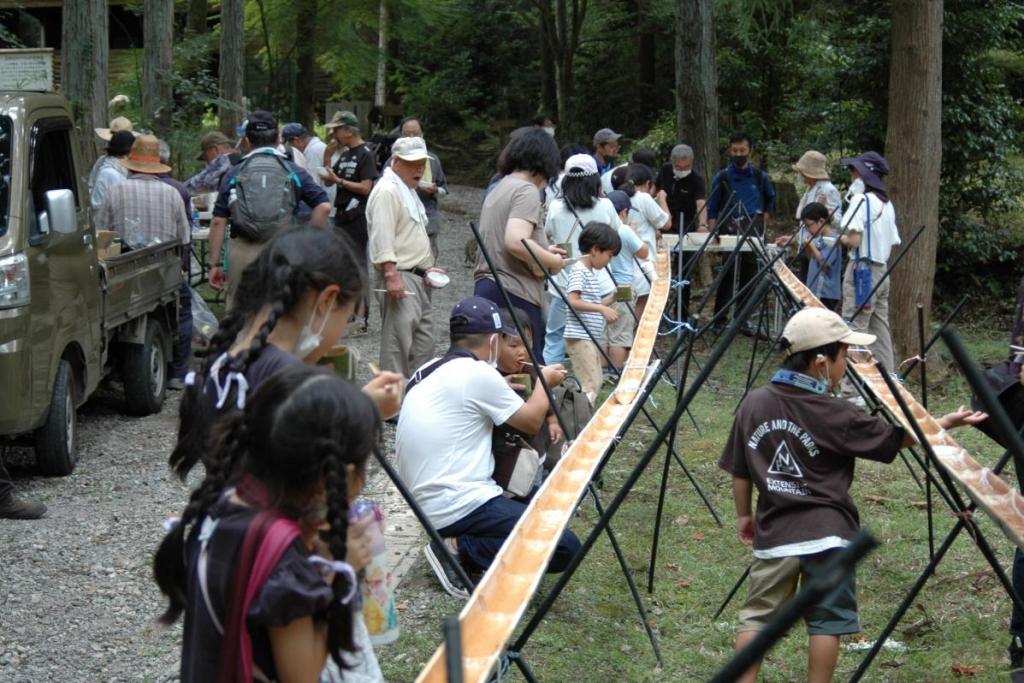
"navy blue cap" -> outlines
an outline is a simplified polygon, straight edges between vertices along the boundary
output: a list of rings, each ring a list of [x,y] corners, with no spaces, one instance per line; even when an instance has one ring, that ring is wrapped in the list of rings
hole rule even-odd
[[[277,123],[275,118],[270,112],[259,110],[251,113],[245,123],[245,130],[246,134],[255,131],[269,131],[277,128]]]
[[[623,190],[615,190],[606,195],[607,197],[612,203],[617,213],[621,213],[621,211],[632,208],[630,197]]]
[[[308,131],[302,123],[289,123],[282,127],[282,141],[287,142],[294,139],[303,137],[307,135]]]
[[[459,302],[452,310],[449,321],[450,333],[455,334],[489,334],[502,332],[503,328],[501,317],[498,308],[490,301],[481,297],[471,296]]]

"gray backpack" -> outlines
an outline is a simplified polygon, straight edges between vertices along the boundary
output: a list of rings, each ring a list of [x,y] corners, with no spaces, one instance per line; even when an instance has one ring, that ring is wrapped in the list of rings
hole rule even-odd
[[[296,224],[298,205],[295,190],[301,188],[301,182],[297,174],[285,160],[273,153],[260,153],[250,155],[241,162],[239,172],[231,181],[231,189],[235,197],[231,205],[231,234],[253,242],[264,242],[271,238],[278,229]]]

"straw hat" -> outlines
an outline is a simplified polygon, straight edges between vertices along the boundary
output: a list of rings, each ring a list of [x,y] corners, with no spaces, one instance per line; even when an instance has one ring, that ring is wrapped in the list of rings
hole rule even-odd
[[[139,173],[150,174],[157,174],[168,173],[172,170],[170,166],[160,163],[159,154],[159,139],[152,135],[139,135],[136,140],[127,159],[121,162],[128,170]]]
[[[137,137],[139,134],[134,131],[132,122],[127,117],[117,117],[110,121],[110,128],[95,128],[94,130],[97,136],[103,140],[109,142],[114,132],[123,131],[130,132]]]
[[[810,178],[818,180],[826,180],[830,179],[827,159],[822,153],[812,150],[804,153],[800,158],[797,163],[792,165],[792,169]]]

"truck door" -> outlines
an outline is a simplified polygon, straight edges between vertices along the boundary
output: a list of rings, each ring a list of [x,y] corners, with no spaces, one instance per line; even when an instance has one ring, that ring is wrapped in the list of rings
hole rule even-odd
[[[30,191],[27,198],[26,216],[29,227],[29,244],[34,247],[30,265],[31,288],[34,308],[32,326],[33,354],[33,403],[47,406],[51,398],[52,382],[57,362],[66,348],[75,343],[83,356],[87,387],[77,386],[81,396],[99,380],[88,375],[89,370],[99,373],[99,284],[95,251],[94,231],[88,220],[88,198],[82,195],[75,168],[71,137],[71,123],[64,115],[48,118],[43,115],[32,126],[30,162]],[[45,192],[56,189],[69,189],[74,193],[77,210],[77,230],[69,234],[62,234],[53,229],[45,230],[42,215],[46,208]]]

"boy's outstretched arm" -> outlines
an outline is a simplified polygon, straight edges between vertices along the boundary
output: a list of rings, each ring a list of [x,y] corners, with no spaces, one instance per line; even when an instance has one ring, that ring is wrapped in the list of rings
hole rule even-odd
[[[754,538],[754,523],[751,506],[753,486],[751,480],[739,477],[734,475],[732,488],[737,517],[737,522],[739,537],[742,542],[747,545],[752,545]]]

